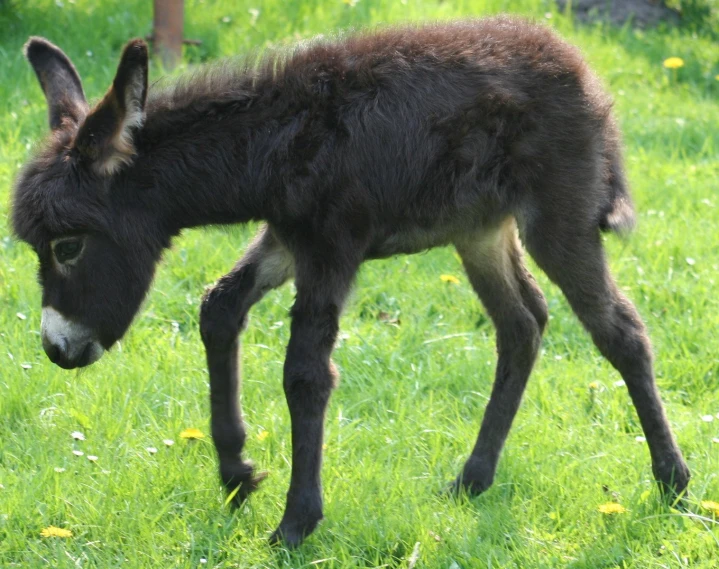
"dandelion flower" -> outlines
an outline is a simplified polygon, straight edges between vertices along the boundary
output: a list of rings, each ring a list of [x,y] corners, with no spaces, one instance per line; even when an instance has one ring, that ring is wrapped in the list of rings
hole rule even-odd
[[[596,381],[591,381],[588,386],[590,390],[595,390],[599,389],[599,383]]]
[[[459,280],[456,276],[446,274],[442,274],[439,279],[443,282],[455,284],[459,284]]]
[[[681,58],[677,57],[671,57],[663,61],[664,67],[668,69],[676,69],[680,68],[684,66],[684,62]]]
[[[719,503],[714,501],[702,501],[700,504],[703,509],[707,510],[716,516],[719,516]]]
[[[68,538],[73,536],[71,531],[53,526],[49,526],[43,529],[39,534],[43,537],[53,537]]]
[[[600,505],[598,508],[598,511],[604,514],[608,515],[617,514],[621,514],[627,512],[626,508],[620,504],[611,502]]]
[[[98,460],[98,456],[93,455],[89,455],[88,454],[87,459],[92,462],[96,462]]]
[[[201,439],[205,437],[205,436],[199,429],[195,428],[187,428],[180,433],[180,438],[187,439]]]
[[[263,430],[257,434],[257,437],[258,441],[263,441],[269,436],[269,432],[265,430]]]
[[[158,451],[158,449],[154,447],[148,447],[145,449],[148,453],[152,454],[156,454]]]
[[[84,452],[79,450],[73,450],[72,452],[74,455],[79,457],[84,455]]]
[[[86,440],[84,434],[78,431],[73,431],[70,436],[75,440],[82,441]]]
[[[174,440],[170,439],[164,439],[163,442],[166,446],[170,446],[174,445]]]

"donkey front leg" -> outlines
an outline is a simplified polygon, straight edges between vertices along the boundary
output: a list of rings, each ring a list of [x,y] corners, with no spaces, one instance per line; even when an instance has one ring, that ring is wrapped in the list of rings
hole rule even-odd
[[[214,443],[218,454],[221,479],[228,492],[237,491],[233,500],[234,505],[240,505],[262,480],[264,475],[254,476],[252,464],[242,460],[241,455],[245,440],[245,432],[238,400],[240,380],[238,360],[239,354],[239,334],[246,324],[248,311],[269,290],[279,286],[293,275],[293,261],[291,255],[275,238],[270,228],[263,228],[232,271],[220,279],[206,295],[201,306],[200,325],[202,339],[205,346],[210,379],[211,427]]]
[[[321,473],[324,416],[331,391],[335,383],[335,370],[329,358],[337,335],[339,318],[343,304],[356,270],[356,265],[348,267],[346,257],[333,265],[331,260],[313,261],[308,263],[297,262],[297,296],[292,311],[291,335],[284,368],[284,388],[291,418],[292,452],[292,472],[286,507],[281,523],[270,539],[271,544],[283,541],[289,547],[295,547],[312,532],[323,517]]]

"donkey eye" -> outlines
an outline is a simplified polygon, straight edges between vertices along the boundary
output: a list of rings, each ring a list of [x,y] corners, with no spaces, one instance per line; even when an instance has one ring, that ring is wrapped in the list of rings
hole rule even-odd
[[[57,243],[54,247],[53,250],[55,257],[59,263],[65,263],[77,257],[81,251],[82,247],[82,242],[79,240],[68,240]]]

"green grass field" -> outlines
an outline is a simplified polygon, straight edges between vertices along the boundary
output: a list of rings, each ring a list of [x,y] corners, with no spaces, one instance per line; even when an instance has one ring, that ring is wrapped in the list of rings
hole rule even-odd
[[[224,503],[211,440],[183,441],[179,432],[192,426],[209,433],[208,379],[198,329],[198,307],[203,288],[229,269],[251,237],[255,227],[187,231],[166,255],[146,305],[121,345],[85,372],[65,372],[49,363],[40,344],[40,294],[33,251],[11,238],[7,217],[11,180],[46,129],[46,105],[20,47],[31,34],[43,35],[62,46],[78,66],[89,98],[99,98],[112,80],[121,45],[129,38],[150,33],[151,2],[31,1],[0,3],[0,494],[0,568],[380,567],[449,569],[562,567],[589,568],[715,567],[719,556],[719,523],[700,501],[719,500],[719,45],[706,28],[639,31],[602,26],[576,27],[547,0],[377,1],[186,1],[186,37],[202,39],[202,46],[186,48],[188,64],[350,27],[511,11],[543,20],[580,47],[616,99],[616,110],[625,135],[627,169],[639,214],[639,227],[629,240],[606,239],[614,274],[646,320],[655,349],[657,378],[673,428],[693,473],[689,512],[678,512],[660,504],[638,420],[618,375],[599,355],[557,289],[533,266],[550,305],[551,317],[539,359],[490,491],[473,500],[446,500],[439,492],[456,474],[473,445],[491,386],[495,354],[493,330],[451,249],[365,264],[345,313],[334,359],[343,376],[328,411],[324,469],[325,521],[297,552],[267,546],[266,538],[280,520],[290,471],[289,420],[280,379],[294,289],[290,285],[268,295],[254,310],[243,340],[243,402],[249,434],[247,455],[271,476],[243,509],[233,513]],[[47,525],[71,530],[71,538],[40,537]],[[605,516],[597,507],[611,501],[623,505],[626,513]],[[662,68],[669,56],[681,57],[686,65],[675,71]],[[459,284],[442,282],[442,274],[457,276]],[[72,431],[83,432],[85,441],[73,440]]]

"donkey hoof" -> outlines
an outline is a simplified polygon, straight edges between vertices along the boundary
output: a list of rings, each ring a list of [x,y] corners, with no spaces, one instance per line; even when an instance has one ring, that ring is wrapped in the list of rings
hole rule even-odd
[[[258,473],[258,474],[243,482],[233,490],[228,492],[228,499],[234,508],[240,507],[247,499],[251,493],[257,490],[261,482],[265,480],[269,475],[268,471],[263,471]],[[234,496],[230,497],[234,492]]]
[[[679,459],[667,465],[657,465],[653,468],[655,477],[659,486],[660,491],[663,497],[674,505],[681,507],[685,498],[687,497],[687,488],[691,475],[689,470],[683,460]]]
[[[279,526],[271,535],[268,542],[272,545],[283,545],[288,549],[293,549],[301,545],[305,538],[309,536],[316,528],[322,517],[315,520],[307,520],[302,522],[294,523],[282,521]]]
[[[258,489],[261,482],[268,477],[269,473],[265,471],[255,474],[253,464],[249,462],[241,462],[230,467],[224,467],[221,465],[220,470],[222,481],[228,493],[227,502],[235,508],[239,507],[244,503],[251,493]]]
[[[494,477],[494,468],[479,457],[471,456],[466,463],[462,472],[448,488],[446,493],[456,496],[463,494],[473,497],[485,492],[492,485]]]
[[[289,549],[295,549],[301,544],[305,537],[301,533],[278,527],[271,535],[269,539],[270,546],[283,546]]]
[[[448,496],[453,497],[459,497],[463,495],[470,497],[475,497],[483,493],[491,486],[491,482],[488,483],[475,480],[469,480],[459,477],[446,487],[443,493]]]

